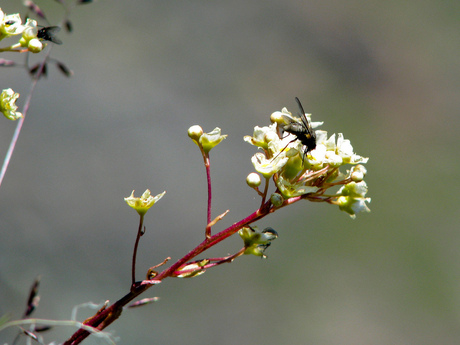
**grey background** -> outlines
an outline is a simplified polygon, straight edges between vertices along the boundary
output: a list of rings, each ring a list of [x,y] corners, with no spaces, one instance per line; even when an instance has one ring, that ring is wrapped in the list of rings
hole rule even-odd
[[[139,245],[138,276],[168,256],[178,259],[202,240],[206,216],[205,173],[199,151],[186,135],[190,125],[199,124],[207,131],[219,126],[230,137],[211,152],[214,193],[213,216],[230,209],[229,215],[215,227],[216,232],[254,212],[260,201],[245,184],[245,176],[253,170],[249,157],[256,151],[241,138],[252,133],[254,125],[268,125],[270,113],[285,106],[295,112],[294,96],[298,96],[314,120],[326,121],[323,128],[330,133],[341,132],[350,139],[357,153],[370,158],[367,179],[372,212],[353,220],[332,205],[302,202],[278,212],[258,223],[259,227],[272,226],[281,235],[269,249],[267,261],[247,256],[191,280],[169,279],[148,291],[144,297],[160,296],[160,303],[127,312],[110,328],[123,344],[458,344],[460,336],[460,242],[458,196],[459,63],[459,1],[105,1],[101,1],[72,10],[73,35],[59,33],[64,45],[53,47],[52,56],[65,62],[76,73],[72,79],[65,78],[50,65],[49,77],[38,85],[16,150],[0,192],[0,315],[9,312],[17,319],[22,314],[30,285],[36,275],[42,275],[41,302],[35,317],[68,320],[73,306],[89,301],[117,300],[129,290],[130,263],[137,224],[136,214],[122,201],[135,188],[138,195],[149,187],[154,194],[167,190],[166,196],[147,214],[147,232]],[[21,107],[31,83],[23,69],[0,69],[1,88],[11,87],[22,94]],[[0,125],[0,154],[5,154],[16,124],[3,119]],[[241,239],[234,237],[212,250],[208,256],[222,256],[240,249]],[[62,18],[62,11],[54,1],[38,1],[54,25]],[[25,12],[18,1],[2,1],[4,13]],[[74,329],[58,329],[47,340],[63,341]],[[14,332],[0,333],[1,342],[11,342]],[[22,55],[1,55],[22,62]],[[102,344],[100,340],[90,339],[87,344]],[[92,314],[82,312],[81,320]]]

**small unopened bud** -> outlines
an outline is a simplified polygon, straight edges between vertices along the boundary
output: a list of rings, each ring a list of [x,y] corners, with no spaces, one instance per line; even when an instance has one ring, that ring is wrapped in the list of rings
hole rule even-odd
[[[361,165],[356,165],[358,166],[353,167],[350,175],[352,180],[356,182],[361,182],[364,178],[367,171],[365,167]]]
[[[281,194],[277,193],[273,193],[270,198],[271,202],[275,207],[279,207],[283,204],[284,200],[283,196]]]
[[[253,188],[257,188],[261,184],[261,180],[260,176],[256,173],[252,172],[254,173],[251,173],[247,176],[246,181],[249,187]]]
[[[201,126],[197,125],[192,125],[188,130],[188,136],[193,140],[197,142],[203,133],[203,130]]]
[[[35,39],[31,39],[28,43],[28,51],[32,53],[38,53],[42,51],[44,47],[43,43],[37,38],[33,38]]]
[[[285,122],[283,118],[283,113],[279,111],[275,111],[275,112],[271,114],[270,119],[272,123],[283,124],[285,124]]]

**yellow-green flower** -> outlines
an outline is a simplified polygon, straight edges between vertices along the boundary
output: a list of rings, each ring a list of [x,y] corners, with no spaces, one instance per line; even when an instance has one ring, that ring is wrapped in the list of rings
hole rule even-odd
[[[164,191],[165,192],[159,194],[154,197],[149,193],[151,193],[149,189],[147,189],[142,195],[140,198],[136,197],[134,197],[134,189],[129,197],[125,198],[124,199],[128,205],[137,211],[139,215],[144,215],[150,208],[152,206],[159,200],[163,197],[166,192]]]
[[[209,152],[212,148],[218,145],[221,141],[227,137],[227,135],[221,135],[221,129],[217,127],[214,130],[208,133],[204,133],[200,136],[199,141],[200,144],[205,152]]]
[[[15,93],[11,88],[7,89],[4,89],[0,95],[0,110],[4,115],[7,118],[14,121],[22,117],[23,117],[22,113],[16,111],[18,107],[15,103],[16,101],[19,97],[19,93]]]
[[[273,229],[269,227],[266,228],[260,232],[256,227],[251,227],[249,226],[241,228],[238,233],[243,240],[245,249],[244,254],[249,256],[250,254],[266,258],[264,251],[270,246],[272,241],[278,237],[277,232]]]

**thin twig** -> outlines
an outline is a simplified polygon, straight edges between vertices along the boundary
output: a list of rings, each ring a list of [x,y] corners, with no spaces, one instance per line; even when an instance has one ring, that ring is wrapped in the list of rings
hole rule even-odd
[[[53,47],[50,47],[47,52],[43,60],[40,65],[36,75],[31,85],[31,88],[27,96],[25,103],[23,107],[22,116],[18,121],[15,131],[12,138],[0,172],[0,186],[1,186],[8,167],[12,157],[12,155],[19,137],[24,121],[30,105],[33,93],[43,71],[51,51]]]

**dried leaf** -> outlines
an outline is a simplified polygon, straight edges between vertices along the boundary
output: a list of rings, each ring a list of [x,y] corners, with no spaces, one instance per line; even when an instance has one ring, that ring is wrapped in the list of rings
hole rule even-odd
[[[152,303],[157,302],[159,299],[159,297],[154,297],[152,298],[145,298],[133,303],[128,306],[128,308],[133,308],[143,306]]]
[[[52,329],[52,326],[41,326],[39,327],[35,326],[35,331],[38,332],[44,332],[49,330]]]
[[[4,67],[14,66],[15,64],[15,62],[11,60],[4,59],[0,59],[0,66],[6,66]]]
[[[30,290],[29,297],[27,303],[26,312],[25,310],[24,317],[25,317],[29,316],[35,309],[38,306],[40,298],[38,295],[38,290],[40,282],[41,277],[40,276],[35,279],[35,280]]]
[[[58,68],[65,76],[69,77],[73,76],[74,72],[67,67],[67,66],[60,62],[58,62],[56,63]]]
[[[24,334],[28,336],[34,340],[38,341],[38,339],[39,341],[38,336],[31,332],[27,330],[23,329]]]
[[[69,32],[69,33],[73,31],[73,26],[70,20],[68,20],[64,23],[65,29],[66,27],[67,32]]]

